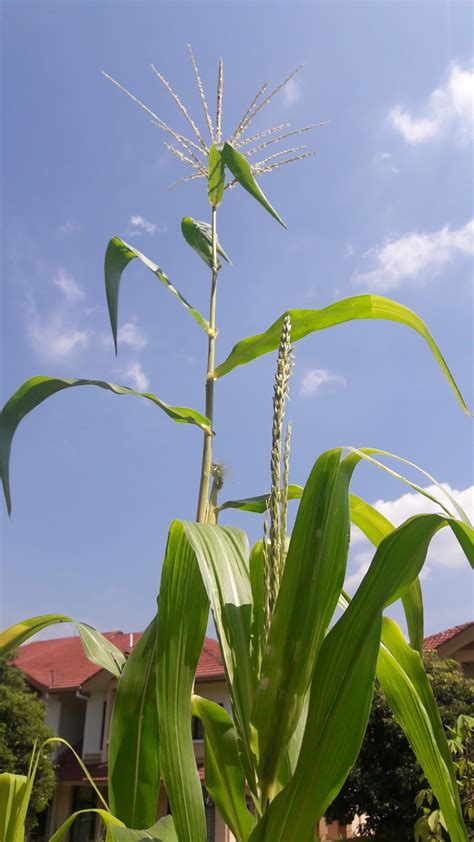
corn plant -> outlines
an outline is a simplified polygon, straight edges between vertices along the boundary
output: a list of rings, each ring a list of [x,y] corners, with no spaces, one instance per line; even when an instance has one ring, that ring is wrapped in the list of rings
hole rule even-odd
[[[189,127],[188,135],[174,129],[113,79],[114,83],[138,103],[166,135],[168,149],[190,169],[182,181],[202,179],[211,205],[209,222],[183,217],[182,236],[208,268],[210,277],[208,318],[186,300],[161,266],[116,236],[109,241],[105,256],[105,286],[113,338],[117,350],[119,289],[126,265],[138,258],[193,319],[207,341],[204,412],[167,404],[160,396],[101,381],[42,377],[29,379],[5,404],[1,418],[1,472],[7,507],[11,509],[9,462],[12,437],[20,421],[43,400],[66,388],[90,385],[121,395],[139,395],[166,413],[173,421],[199,428],[203,437],[196,520],[172,522],[164,555],[157,612],[123,667],[112,646],[96,633],[91,644],[93,658],[120,673],[111,727],[109,755],[109,813],[122,824],[112,832],[122,839],[172,839],[181,842],[206,842],[205,812],[190,728],[192,714],[203,720],[205,739],[205,782],[208,793],[238,842],[310,842],[316,826],[348,775],[362,743],[377,678],[434,792],[453,842],[467,839],[452,761],[442,724],[420,656],[423,638],[423,607],[418,577],[432,538],[442,528],[450,529],[473,565],[473,531],[464,512],[452,498],[430,496],[414,482],[409,484],[439,504],[439,513],[414,516],[397,528],[350,489],[352,475],[362,460],[408,482],[379,458],[392,455],[373,448],[338,446],[317,456],[305,486],[289,485],[290,430],[283,426],[294,344],[310,334],[355,320],[389,320],[415,331],[425,342],[465,413],[468,409],[436,342],[420,317],[399,303],[377,295],[356,295],[318,309],[289,309],[259,334],[239,340],[225,360],[216,364],[218,279],[229,259],[218,238],[218,211],[241,187],[284,227],[284,223],[255,178],[312,154],[299,144],[280,151],[278,144],[315,128],[314,123],[297,130],[283,124],[250,134],[252,121],[294,75],[269,92],[263,84],[227,141],[222,138],[223,67],[219,64],[215,117],[210,113],[194,55],[190,53],[208,139],[166,79],[153,69]],[[220,503],[222,471],[213,460],[213,444],[218,425],[214,415],[214,394],[220,379],[260,356],[279,350],[274,391],[269,493]],[[217,631],[232,712],[193,693],[195,675],[210,611]],[[360,528],[375,548],[372,563],[352,600],[343,592],[351,524]],[[229,508],[263,514],[262,540],[250,549],[245,531],[221,524]],[[49,621],[40,616],[16,625],[1,635],[2,650],[13,648]],[[164,780],[173,816],[165,824],[154,824],[160,781]],[[398,599],[403,602],[410,640],[384,610]],[[299,501],[292,534],[288,534],[287,507],[290,500]]]

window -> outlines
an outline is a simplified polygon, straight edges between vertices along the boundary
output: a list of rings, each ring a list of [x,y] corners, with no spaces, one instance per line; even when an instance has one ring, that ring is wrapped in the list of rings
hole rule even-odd
[[[198,717],[192,716],[191,726],[192,736],[193,741],[202,740],[204,739],[204,728],[202,722]]]
[[[94,842],[95,838],[96,817],[95,814],[89,814],[85,813],[77,817],[71,829],[69,838],[71,842]],[[75,786],[73,793],[72,812],[94,808],[96,807],[96,796],[92,789],[88,786]]]

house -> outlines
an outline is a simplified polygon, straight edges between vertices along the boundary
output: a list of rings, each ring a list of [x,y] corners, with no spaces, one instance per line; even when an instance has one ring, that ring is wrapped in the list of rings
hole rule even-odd
[[[441,658],[451,658],[458,662],[460,671],[467,677],[474,678],[474,620],[445,630],[424,638],[424,651],[427,652],[435,650]]]
[[[82,758],[97,786],[107,801],[108,761],[108,736],[117,680],[106,671],[88,661],[83,652],[80,637],[74,636],[28,643],[20,647],[14,662],[25,674],[30,684],[42,697],[46,706],[46,723],[54,733],[68,741]],[[70,751],[61,748],[56,751],[58,783],[50,806],[44,818],[40,839],[45,841],[61,825],[72,812],[98,806],[95,794],[81,768]],[[195,684],[196,693],[221,704],[231,712],[218,642],[206,637],[198,665]],[[234,838],[222,820],[205,790],[203,759],[203,735],[200,722],[196,720],[192,724],[197,766],[202,781],[209,842],[231,842]],[[100,823],[93,814],[85,814],[76,821],[66,838],[70,842],[92,842],[99,837]],[[126,634],[120,631],[104,633],[125,655],[129,654],[141,636],[140,632]],[[352,829],[327,824],[322,820],[319,830],[321,841],[352,837]],[[166,794],[163,786],[159,794],[157,818],[169,812]]]

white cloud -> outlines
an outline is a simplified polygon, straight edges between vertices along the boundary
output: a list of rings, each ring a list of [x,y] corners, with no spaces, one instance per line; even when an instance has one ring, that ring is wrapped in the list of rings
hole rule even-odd
[[[302,95],[300,83],[293,77],[293,78],[289,80],[282,90],[282,94],[283,104],[288,107],[289,107],[295,104],[300,100]]]
[[[128,232],[127,232],[129,236],[140,236],[144,234],[154,235],[157,228],[156,224],[149,221],[140,215],[132,215],[130,218]]]
[[[463,567],[468,563],[451,529],[445,527],[434,536],[430,544],[427,559],[420,575],[425,580],[430,577],[433,566],[455,569]],[[417,492],[408,492],[393,500],[380,499],[372,505],[392,523],[397,526],[414,515],[433,512],[443,513],[441,507]],[[351,546],[356,544],[358,549],[351,561],[351,566],[356,566],[355,571],[346,578],[345,587],[352,592],[360,583],[367,570],[374,553],[361,531],[354,527],[351,531]],[[445,483],[441,486],[451,495],[462,508],[470,519],[474,521],[474,485],[462,490],[453,489],[449,484]],[[445,497],[437,486],[431,485],[423,490],[440,499],[453,511],[452,503]]]
[[[473,135],[474,119],[474,71],[462,68],[455,62],[450,68],[446,80],[443,85],[433,90],[428,99],[421,108],[418,116],[413,116],[398,103],[389,113],[388,119],[394,129],[398,131],[408,144],[418,144],[432,139],[442,134],[451,134],[457,143],[465,144],[469,143]]]
[[[43,359],[59,362],[69,358],[76,351],[86,348],[89,343],[90,333],[66,322],[63,314],[59,310],[45,317],[39,314],[33,304],[28,307],[26,328],[28,337],[36,354]]]
[[[392,153],[388,152],[377,153],[374,157],[374,163],[380,170],[384,172],[388,172],[394,174],[399,174],[400,170],[394,165],[393,161],[393,157]]]
[[[308,397],[321,392],[325,387],[333,385],[345,385],[346,381],[343,376],[333,373],[325,369],[314,369],[306,372],[301,380],[299,394],[304,397]]]
[[[118,342],[120,343],[136,349],[142,349],[147,345],[148,341],[144,332],[135,322],[128,322],[118,329]]]
[[[138,391],[147,391],[149,388],[149,380],[138,361],[130,362],[130,363],[121,370],[120,375],[124,380],[124,385],[130,386]]]
[[[63,294],[68,301],[72,301],[82,299],[86,296],[83,290],[76,281],[63,270],[61,269],[53,280],[53,284],[60,289]]]
[[[73,235],[71,234],[77,233],[81,230],[81,226],[78,224],[70,220],[68,220],[61,224],[58,229],[58,233],[63,236]]]
[[[426,282],[428,276],[436,275],[443,266],[452,262],[457,256],[474,255],[474,217],[461,228],[452,229],[448,226],[431,233],[423,233],[411,232],[397,239],[387,240],[380,246],[368,252],[367,256],[372,258],[373,268],[368,271],[356,274],[353,279],[357,285],[368,286],[373,290],[385,291],[398,288],[404,284]]]

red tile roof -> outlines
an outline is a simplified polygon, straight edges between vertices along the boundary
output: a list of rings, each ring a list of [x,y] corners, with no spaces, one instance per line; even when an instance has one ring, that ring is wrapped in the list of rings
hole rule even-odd
[[[61,691],[78,689],[85,681],[102,670],[85,657],[79,636],[32,642],[21,646],[15,659],[15,663],[33,684],[41,689],[52,691]],[[225,678],[218,642],[210,638],[206,638],[198,665],[196,676],[197,680],[206,681]],[[105,632],[104,636],[126,654],[130,653],[130,643],[135,644],[141,636],[141,632],[128,634],[118,631]]]
[[[424,651],[427,651],[440,648],[438,647],[455,637],[463,631],[474,625],[474,622],[468,622],[450,628],[427,637],[424,640]]]

